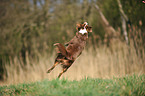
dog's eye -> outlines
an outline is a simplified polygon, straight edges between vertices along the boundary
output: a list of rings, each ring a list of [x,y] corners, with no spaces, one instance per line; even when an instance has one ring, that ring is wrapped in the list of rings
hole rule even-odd
[[[77,29],[80,30],[80,28]]]

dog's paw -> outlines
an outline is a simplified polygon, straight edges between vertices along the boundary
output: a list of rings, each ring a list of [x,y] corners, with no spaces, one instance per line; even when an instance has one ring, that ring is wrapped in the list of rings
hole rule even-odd
[[[52,44],[55,46],[59,45],[59,43],[54,43],[56,44]]]
[[[50,73],[51,71],[52,70],[48,70],[47,73]]]

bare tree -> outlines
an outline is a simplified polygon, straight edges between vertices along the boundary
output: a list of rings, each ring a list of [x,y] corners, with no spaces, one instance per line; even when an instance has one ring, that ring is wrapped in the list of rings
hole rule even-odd
[[[128,17],[127,16],[124,12],[122,8],[122,4],[121,4],[120,0],[117,0],[119,8],[121,15],[122,23],[122,27],[125,38],[126,43],[129,44],[127,31],[126,28],[126,22],[129,21]]]

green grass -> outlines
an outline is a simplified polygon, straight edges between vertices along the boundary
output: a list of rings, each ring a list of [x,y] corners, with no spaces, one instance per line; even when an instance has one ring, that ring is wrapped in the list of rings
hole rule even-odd
[[[107,79],[98,79],[86,78],[79,81],[70,81],[65,79],[59,80],[57,79],[49,81],[48,79],[41,81],[30,83],[26,83],[14,85],[4,86],[0,86],[0,96],[12,96],[23,95],[28,96],[26,95],[35,96],[121,96],[130,96],[128,95],[135,96],[145,96],[145,75],[139,75],[141,76],[133,75],[131,76],[127,76],[119,78]]]

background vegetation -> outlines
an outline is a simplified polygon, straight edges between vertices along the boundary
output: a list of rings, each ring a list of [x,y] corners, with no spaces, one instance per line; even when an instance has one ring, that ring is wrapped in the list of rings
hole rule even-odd
[[[114,76],[118,76],[135,73],[141,74],[145,73],[145,41],[145,12],[145,5],[142,1],[132,0],[127,1],[121,0],[122,7],[125,13],[128,17],[130,21],[127,21],[127,29],[129,41],[129,44],[126,44],[123,33],[122,26],[122,21],[121,16],[118,5],[116,0],[51,0],[0,0],[0,40],[0,76],[1,84],[6,83],[14,83],[23,82],[28,80],[31,81],[38,80],[46,78],[55,78],[60,71],[59,67],[58,69],[57,69],[48,76],[46,73],[47,69],[52,65],[54,61],[55,55],[53,44],[57,42],[64,43],[68,41],[75,35],[76,29],[76,23],[87,21],[93,28],[93,33],[89,35],[86,49],[82,55],[68,71],[64,76],[69,79],[73,79],[79,80],[85,76],[106,78]],[[111,35],[102,20],[97,9],[93,6],[98,3],[98,5],[110,24],[116,31],[115,36]]]

